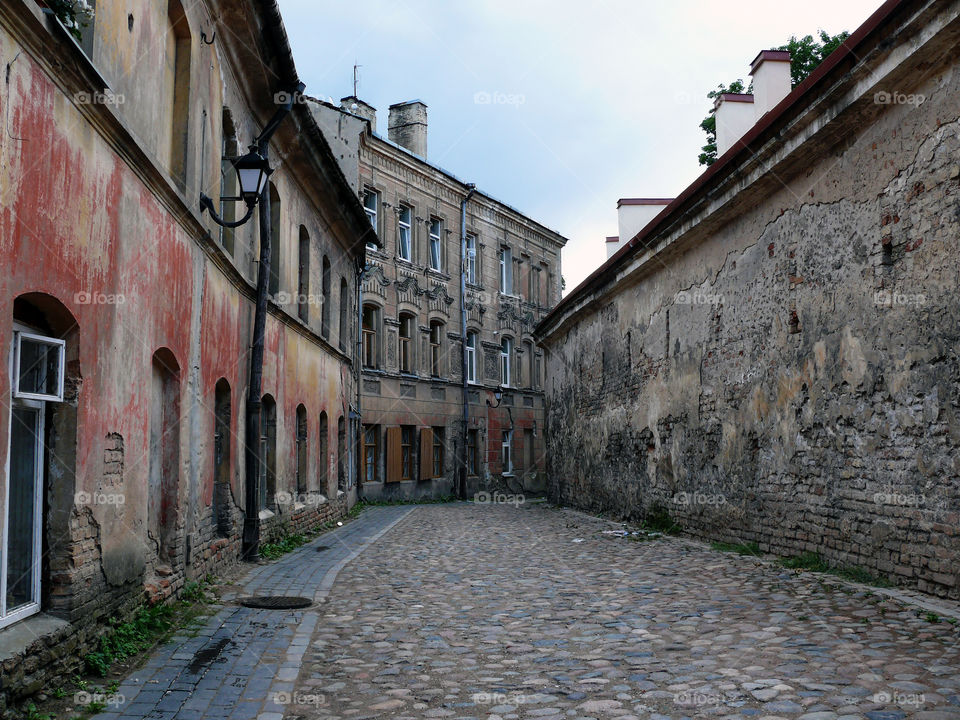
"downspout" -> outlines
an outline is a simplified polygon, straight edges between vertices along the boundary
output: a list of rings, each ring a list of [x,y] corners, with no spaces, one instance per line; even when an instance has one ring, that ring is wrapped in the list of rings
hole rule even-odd
[[[467,204],[476,191],[475,183],[466,184],[467,192],[461,202],[460,233],[461,237],[460,252],[460,299],[461,333],[462,415],[462,428],[460,446],[460,461],[458,471],[457,495],[462,500],[466,500],[467,461],[467,444],[469,417],[468,393],[467,332],[467,315],[465,301],[466,279],[466,208]]]
[[[358,451],[362,450],[363,436],[362,411],[361,401],[362,395],[362,345],[363,341],[362,328],[363,315],[362,292],[362,284],[369,266],[363,261],[359,261],[356,267],[357,329],[357,336],[355,362],[356,388],[356,405],[358,417],[357,426],[357,445]],[[363,474],[362,452],[358,452],[357,471],[356,477],[357,487],[357,501],[363,500],[362,482]]]

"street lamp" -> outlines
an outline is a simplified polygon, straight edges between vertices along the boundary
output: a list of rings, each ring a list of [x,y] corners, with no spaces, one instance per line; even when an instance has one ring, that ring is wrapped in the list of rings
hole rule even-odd
[[[243,200],[247,206],[247,213],[238,221],[225,221],[217,214],[212,199],[201,192],[200,199],[200,205],[201,213],[205,210],[209,211],[211,217],[218,225],[228,228],[235,228],[241,226],[249,220],[272,172],[268,160],[258,151],[258,145],[250,145],[250,151],[246,154],[233,160],[232,164],[236,173],[240,193],[240,197],[221,197],[221,200]]]
[[[502,401],[503,394],[503,390],[502,386],[498,386],[494,392],[494,396],[497,401],[495,405],[491,403],[488,398],[486,401],[487,406],[494,409],[499,407]]]

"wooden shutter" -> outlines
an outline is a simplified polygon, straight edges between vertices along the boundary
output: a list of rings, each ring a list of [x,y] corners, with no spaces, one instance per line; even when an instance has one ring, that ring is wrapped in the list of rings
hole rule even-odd
[[[433,428],[421,428],[420,433],[420,479],[425,480],[433,477]]]
[[[386,482],[398,482],[401,480],[402,470],[401,428],[397,426],[392,427],[388,427],[386,432],[387,442],[387,467]]]

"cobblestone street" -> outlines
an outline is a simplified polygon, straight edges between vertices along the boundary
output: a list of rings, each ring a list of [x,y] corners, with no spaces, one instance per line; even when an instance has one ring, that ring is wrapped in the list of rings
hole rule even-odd
[[[169,689],[150,688],[152,708],[134,696],[108,717],[191,718],[263,717],[346,718],[643,718],[724,717],[882,720],[960,718],[960,664],[956,626],[919,608],[813,574],[789,570],[752,558],[718,552],[683,538],[660,538],[642,542],[608,533],[612,523],[540,505],[458,505],[367,509],[359,519],[251,576],[246,590],[305,594],[305,584],[320,602],[312,610],[291,612],[225,608],[188,650],[165,647],[138,677],[139,687],[161,677]],[[232,648],[201,669],[194,652],[228,639]],[[249,651],[257,642],[271,653],[263,662]],[[239,636],[229,632],[232,627],[258,626]],[[126,696],[138,685],[127,683],[120,691]],[[198,694],[221,704],[196,702]]]

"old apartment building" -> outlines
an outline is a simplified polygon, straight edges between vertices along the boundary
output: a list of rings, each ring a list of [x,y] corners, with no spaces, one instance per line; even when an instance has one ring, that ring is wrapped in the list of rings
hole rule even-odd
[[[5,0],[0,6],[4,132],[0,133],[0,251],[6,271],[0,281],[0,347],[10,370],[0,376],[4,412],[0,414],[0,499],[0,665],[0,713],[39,689],[51,675],[72,671],[109,619],[122,618],[138,604],[173,596],[188,582],[237,559],[248,487],[259,492],[258,514],[265,538],[289,528],[315,525],[343,514],[355,497],[348,440],[350,408],[356,397],[352,360],[357,277],[366,243],[377,238],[307,107],[297,103],[271,140],[273,167],[266,193],[270,206],[272,255],[264,352],[258,477],[246,477],[242,451],[260,237],[256,219],[234,230],[223,230],[200,211],[199,196],[236,196],[237,177],[228,159],[244,152],[298,81],[277,6],[252,0],[134,0],[96,3],[96,15],[77,42],[58,17],[34,0]],[[244,206],[227,199],[216,204],[224,218],[240,218]]]
[[[955,2],[888,1],[796,88],[790,88],[789,59],[779,52],[762,51],[751,64],[755,94],[722,96],[717,107],[718,160],[673,201],[619,238],[624,247],[561,301],[535,331],[547,351],[548,385],[547,457],[550,496],[564,504],[633,518],[666,512],[686,530],[711,540],[758,544],[761,550],[785,556],[815,551],[832,565],[859,568],[939,596],[960,597],[960,305],[957,301],[957,256],[960,230],[960,6]]]
[[[531,334],[534,326],[559,299],[561,290],[560,252],[566,239],[427,161],[427,105],[417,100],[389,107],[387,139],[378,134],[376,109],[356,97],[347,97],[339,107],[319,100],[310,104],[382,244],[368,244],[361,302],[360,335],[362,439],[359,453],[361,493],[367,498],[433,496],[454,494],[460,448],[465,448],[467,472],[466,495],[487,486],[528,493],[544,489],[544,363]],[[462,434],[466,391],[466,438]],[[461,295],[461,262],[464,268],[464,290]]]

